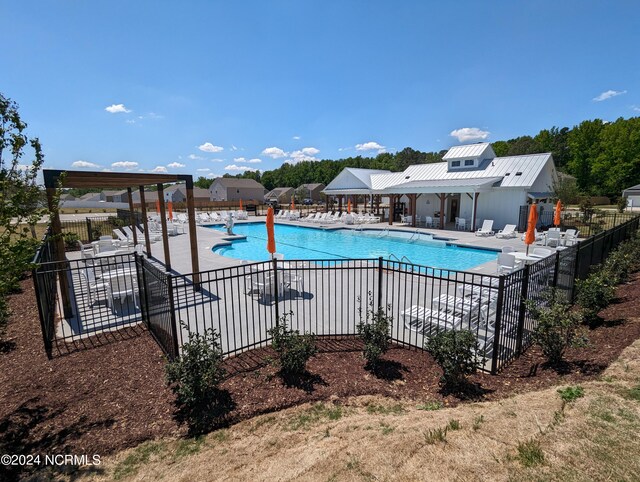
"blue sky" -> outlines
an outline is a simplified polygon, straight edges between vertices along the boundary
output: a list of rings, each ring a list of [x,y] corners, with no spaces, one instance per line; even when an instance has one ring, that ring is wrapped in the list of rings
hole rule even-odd
[[[244,168],[265,170],[305,159],[334,159],[355,155],[370,155],[409,147],[425,151],[440,150],[462,142],[503,140],[553,126],[572,126],[585,119],[600,118],[607,120],[640,115],[640,69],[638,63],[640,1],[538,1],[224,1],[0,1],[4,45],[0,71],[0,92],[16,101],[31,133],[43,141],[47,167],[192,173],[207,176],[241,172]]]

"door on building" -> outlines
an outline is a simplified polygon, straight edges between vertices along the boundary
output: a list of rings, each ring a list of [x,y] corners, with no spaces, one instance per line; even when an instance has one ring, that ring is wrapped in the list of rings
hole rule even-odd
[[[452,198],[450,202],[449,212],[450,216],[449,222],[455,222],[455,218],[458,217],[459,203],[459,202],[458,198]]]

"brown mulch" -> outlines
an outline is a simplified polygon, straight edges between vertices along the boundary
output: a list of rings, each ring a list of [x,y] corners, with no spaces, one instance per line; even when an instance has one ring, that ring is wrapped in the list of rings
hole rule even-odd
[[[44,351],[31,280],[24,280],[22,293],[11,296],[10,303],[13,312],[0,353],[0,446],[4,453],[39,453],[108,454],[153,438],[184,435],[185,430],[174,421],[173,395],[164,385],[164,358],[156,343],[145,329],[124,331],[87,349],[80,349],[48,360]],[[310,401],[339,401],[351,396],[377,394],[420,402],[440,400],[448,406],[461,403],[461,396],[441,393],[439,386],[439,370],[429,355],[422,351],[393,346],[385,356],[385,362],[377,374],[365,370],[358,339],[319,340],[320,351],[308,364],[308,375],[301,380],[287,382],[278,376],[273,351],[269,348],[257,349],[227,360],[228,377],[221,388],[229,392],[234,405],[226,421],[233,422]],[[629,345],[640,336],[640,312],[636,300],[640,298],[640,275],[636,274],[631,282],[617,288],[617,301],[601,313],[604,323],[588,332],[590,343],[585,349],[570,349],[566,356],[567,362],[563,367],[547,367],[539,350],[534,346],[497,376],[478,374],[470,377],[474,387],[466,397],[477,400],[490,400],[561,383],[575,383],[595,377]]]

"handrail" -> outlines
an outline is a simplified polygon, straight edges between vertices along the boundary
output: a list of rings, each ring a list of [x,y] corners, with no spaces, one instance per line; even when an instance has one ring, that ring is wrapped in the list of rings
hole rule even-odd
[[[377,236],[380,237],[387,236],[389,233],[389,228],[385,228],[382,232],[382,233]]]
[[[390,261],[391,260],[394,259],[398,262],[402,262],[403,261],[394,254],[392,252],[389,256]]]
[[[400,260],[402,263],[404,259],[404,263],[405,262],[409,264],[413,264],[409,258],[405,255],[404,254]]]

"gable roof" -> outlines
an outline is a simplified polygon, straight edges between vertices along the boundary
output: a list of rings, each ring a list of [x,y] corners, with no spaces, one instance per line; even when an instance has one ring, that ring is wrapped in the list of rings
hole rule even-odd
[[[444,156],[443,160],[468,158],[474,158],[479,157],[483,159],[491,159],[496,157],[490,143],[480,143],[456,146],[451,147]]]
[[[304,188],[310,190],[314,190],[320,187],[320,188],[324,188],[326,186],[322,183],[307,183],[299,186],[298,189]]]
[[[325,188],[323,192],[330,194],[350,191],[349,192],[357,193],[358,191],[367,192],[372,189],[372,179],[375,175],[386,174],[394,174],[390,171],[386,170],[362,169],[358,168],[344,168]]]
[[[279,187],[273,189],[266,194],[265,197],[270,197],[274,196],[278,197],[290,191],[294,191],[294,189],[290,187]]]
[[[640,194],[640,184],[633,186],[628,188],[623,191],[623,196],[638,195]]]
[[[224,187],[229,188],[255,188],[264,189],[264,186],[253,179],[235,178],[229,178],[221,177],[215,179],[213,184],[217,182]]]

